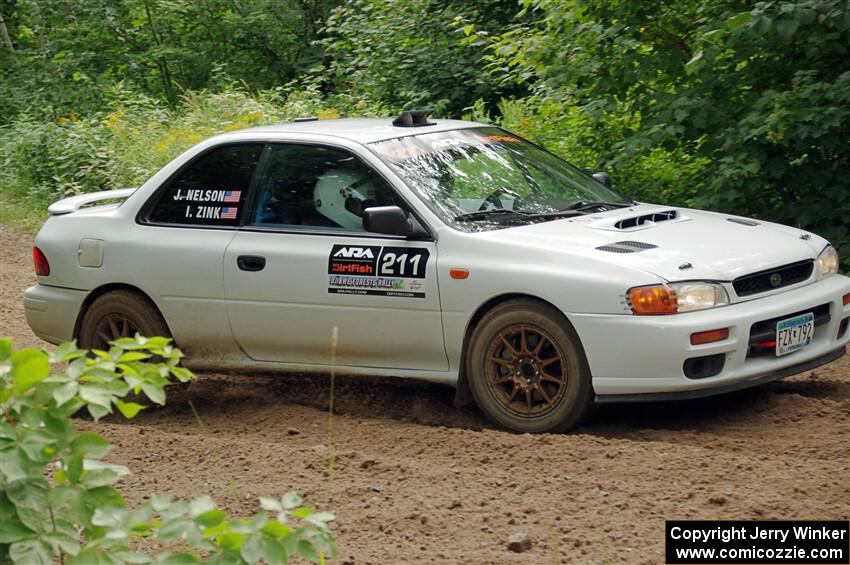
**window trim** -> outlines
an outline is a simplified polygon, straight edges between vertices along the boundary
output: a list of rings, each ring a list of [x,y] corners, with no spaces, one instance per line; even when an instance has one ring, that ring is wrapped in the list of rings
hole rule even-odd
[[[135,217],[136,224],[142,226],[184,229],[198,229],[222,231],[242,231],[264,233],[274,233],[345,237],[355,237],[371,239],[386,239],[402,241],[436,242],[435,230],[423,218],[407,197],[399,191],[397,185],[379,171],[362,155],[355,152],[349,147],[324,141],[306,140],[265,140],[237,140],[220,143],[207,148],[191,158],[163,181],[153,192],[139,209]],[[272,145],[308,145],[333,148],[347,152],[365,164],[389,186],[406,206],[410,213],[427,233],[427,237],[415,237],[360,231],[328,231],[299,229],[295,226],[283,228],[279,227],[267,227],[246,225],[246,221],[253,213],[257,195],[257,187],[261,175],[265,173],[268,155]],[[260,157],[252,175],[243,209],[236,224],[228,226],[155,222],[149,220],[150,213],[170,183],[198,160],[214,150],[227,146],[249,144],[264,145]],[[366,145],[360,144],[370,156],[383,164],[387,164]],[[406,181],[400,180],[407,186]]]
[[[400,241],[436,241],[434,231],[428,223],[424,221],[421,215],[394,183],[378,170],[361,155],[347,147],[322,141],[306,140],[268,140],[253,178],[247,202],[246,211],[240,218],[238,229],[242,231],[265,233],[279,233],[323,236],[354,237],[374,239],[390,239]],[[414,237],[362,231],[304,229],[294,225],[285,227],[273,226],[253,226],[246,222],[247,218],[253,217],[254,209],[259,196],[258,191],[259,179],[265,174],[269,154],[275,145],[303,145],[330,148],[345,152],[367,167],[387,185],[404,204],[409,212],[427,233],[427,237]],[[367,146],[366,148],[370,155],[377,157]],[[384,163],[381,159],[377,161]]]
[[[237,230],[241,227],[245,213],[243,207],[236,223],[232,225],[217,225],[155,222],[150,220],[150,216],[154,208],[159,202],[170,183],[198,161],[213,151],[224,147],[236,145],[263,145],[257,164],[254,169],[248,188],[245,202],[248,203],[258,178],[258,173],[263,165],[268,141],[264,140],[246,140],[244,141],[229,141],[214,145],[203,150],[183,164],[157,187],[140,208],[135,218],[136,224],[146,226],[177,228],[187,228],[221,230]]]

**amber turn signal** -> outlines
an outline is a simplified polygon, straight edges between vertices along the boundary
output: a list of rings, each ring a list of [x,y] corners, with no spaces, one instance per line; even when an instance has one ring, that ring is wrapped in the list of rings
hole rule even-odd
[[[652,315],[673,314],[678,312],[677,297],[675,291],[666,285],[651,285],[653,286],[636,287],[628,290],[628,296],[629,304],[635,314],[640,315]]]
[[[461,280],[469,278],[469,271],[465,269],[454,268],[456,269],[450,269],[449,273],[451,278]]]
[[[729,337],[729,328],[723,328],[721,329],[715,329],[691,334],[690,341],[691,345],[698,345],[722,341]]]

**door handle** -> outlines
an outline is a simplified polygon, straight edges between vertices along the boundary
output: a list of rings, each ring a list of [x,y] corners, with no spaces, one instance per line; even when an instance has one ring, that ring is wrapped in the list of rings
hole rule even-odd
[[[265,257],[249,255],[241,255],[237,257],[237,265],[239,269],[244,271],[255,272],[263,270],[266,265],[266,259]]]

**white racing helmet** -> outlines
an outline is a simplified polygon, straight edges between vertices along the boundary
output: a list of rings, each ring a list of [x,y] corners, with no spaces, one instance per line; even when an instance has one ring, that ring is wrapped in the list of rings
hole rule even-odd
[[[364,203],[369,197],[369,190],[373,189],[371,180],[365,172],[359,172],[341,169],[335,169],[327,172],[319,178],[314,188],[313,200],[316,211],[345,229],[362,230],[362,212]]]

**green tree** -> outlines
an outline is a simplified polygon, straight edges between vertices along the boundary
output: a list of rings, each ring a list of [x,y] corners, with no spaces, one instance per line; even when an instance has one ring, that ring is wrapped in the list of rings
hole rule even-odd
[[[544,100],[572,100],[593,117],[622,113],[636,118],[612,148],[625,160],[639,158],[655,148],[682,149],[707,161],[703,171],[705,188],[693,198],[693,204],[756,216],[810,229],[828,236],[850,258],[850,175],[850,151],[846,142],[850,131],[850,5],[844,0],[761,1],[753,5],[736,1],[693,0],[650,4],[636,0],[597,2],[581,0],[525,0],[526,11],[534,17],[533,25],[517,24],[491,44],[492,68],[505,80],[532,80],[536,94]]]
[[[516,84],[498,84],[485,70],[484,54],[478,46],[462,41],[464,29],[476,28],[479,34],[488,35],[499,31],[513,19],[517,9],[516,1],[397,0],[354,0],[332,10],[323,31],[324,38],[321,42],[330,58],[331,84],[333,88],[359,93],[397,108],[427,107],[436,109],[439,116],[458,116],[477,99],[481,98],[494,107],[500,97],[525,93],[524,86]]]

